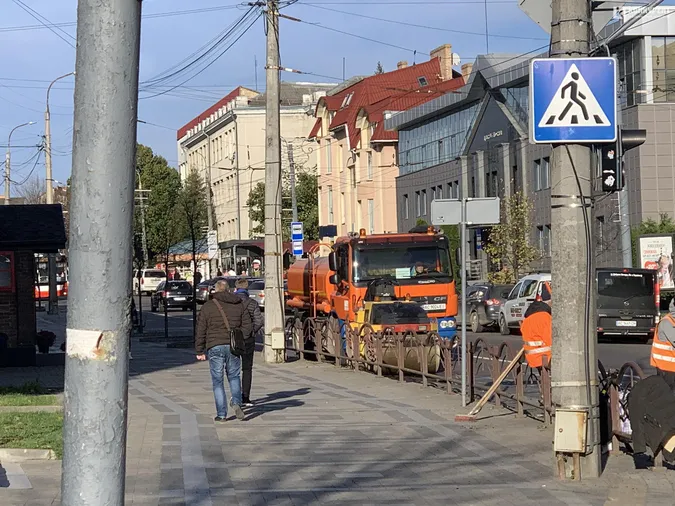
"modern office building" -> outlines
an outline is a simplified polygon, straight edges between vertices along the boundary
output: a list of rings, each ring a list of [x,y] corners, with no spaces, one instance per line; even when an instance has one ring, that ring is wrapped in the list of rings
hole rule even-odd
[[[430,203],[435,198],[507,196],[521,190],[534,205],[531,241],[541,249],[543,259],[534,267],[549,268],[551,242],[550,145],[532,145],[529,140],[529,74],[532,55],[511,55],[491,54],[478,57],[466,85],[455,93],[450,93],[412,109],[395,114],[386,121],[385,128],[398,131],[398,155],[400,171],[396,186],[399,231],[411,229],[419,219],[430,221]],[[644,145],[627,153],[625,159],[626,189],[629,197],[627,214],[621,215],[617,193],[596,199],[593,234],[599,266],[621,266],[622,253],[620,235],[621,220],[628,220],[632,227],[649,218],[658,219],[661,214],[675,215],[675,18],[675,7],[665,7],[654,10],[609,44],[610,52],[617,58],[620,81],[619,90],[623,127],[627,129],[646,129],[648,137]],[[484,276],[487,265],[479,243],[489,236],[489,230],[474,230],[471,235],[473,260],[481,264],[480,276]],[[636,14],[636,7],[622,9],[619,17],[602,30],[598,37],[600,41],[608,38]]]

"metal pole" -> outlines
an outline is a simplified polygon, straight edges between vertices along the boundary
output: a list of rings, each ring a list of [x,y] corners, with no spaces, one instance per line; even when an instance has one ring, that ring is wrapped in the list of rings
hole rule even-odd
[[[586,451],[581,458],[581,476],[591,478],[601,474],[601,456],[599,426],[599,396],[597,379],[595,298],[594,294],[595,246],[589,235],[590,224],[589,202],[592,195],[593,158],[590,146],[566,144],[553,146],[551,170],[552,278],[556,291],[553,318],[552,353],[552,389],[554,403],[560,407],[589,412]],[[552,0],[551,56],[561,58],[583,58],[588,56],[591,21],[590,3],[586,0]],[[567,468],[566,475],[571,476],[571,469]]]
[[[291,142],[287,142],[287,149],[289,162],[290,182],[291,191],[292,207],[292,218],[293,222],[297,222],[298,220],[297,202],[296,191],[295,184],[296,186],[295,169],[294,157],[293,150],[293,146]]]
[[[45,182],[46,188],[46,204],[53,204],[53,185],[52,164],[51,141],[50,115],[49,102],[50,92],[53,85],[59,80],[74,74],[74,72],[70,72],[53,80],[48,86],[46,98],[45,119],[45,160],[46,178]],[[55,315],[59,314],[59,305],[57,287],[57,278],[56,255],[53,253],[48,253],[48,270],[49,292],[48,296],[49,300],[48,309],[48,314]]]
[[[466,336],[466,327],[467,323],[466,316],[466,302],[467,280],[467,236],[466,231],[467,203],[467,199],[462,199],[462,218],[460,226],[461,254],[462,258],[461,273],[462,271],[461,282],[461,319],[462,323],[461,336],[461,351],[462,355],[461,359],[462,371],[461,369],[462,393],[462,405],[467,407],[467,368],[466,357],[467,359],[466,345],[467,341]]]
[[[274,350],[272,346],[273,334],[284,332],[284,317],[281,260],[282,248],[281,239],[282,235],[281,224],[281,188],[280,112],[279,91],[280,83],[278,6],[276,0],[267,0],[267,10],[266,14],[267,26],[266,97],[266,128],[265,217],[264,265],[265,285],[265,335],[264,358],[267,363],[278,363],[283,361],[281,350]]]
[[[5,192],[4,205],[10,205],[10,195],[11,177],[10,167],[11,157],[11,138],[14,131],[22,127],[34,124],[35,122],[31,121],[31,122],[24,123],[17,126],[12,129],[9,134],[5,162],[5,181],[4,179],[5,187]]]
[[[145,209],[144,202],[145,196],[142,185],[142,179],[140,171],[136,170],[137,175],[138,173],[139,191],[140,217],[141,219],[142,237],[143,261],[143,268],[147,268],[149,259],[145,218]]]
[[[236,197],[237,213],[237,239],[240,240],[242,239],[241,230],[241,199],[240,180],[239,151],[239,147],[238,124],[235,123],[235,159],[236,165],[235,169],[237,193]],[[256,91],[257,89],[257,59],[256,61]],[[235,120],[236,122],[236,115]]]
[[[628,193],[628,182],[627,178],[623,178],[624,187],[618,193],[620,221],[622,259],[624,268],[633,268],[631,228]],[[621,140],[622,114],[623,106],[621,98],[622,89],[619,76],[616,76],[619,80],[617,84],[617,89],[620,95],[615,98],[618,102],[617,109],[617,121],[618,135],[616,159],[619,166],[619,170],[623,170],[623,148]]]
[[[207,219],[208,231],[214,230],[213,203],[212,195],[211,174],[211,137],[207,135],[207,158],[205,161],[207,162],[206,175],[207,205]],[[209,277],[215,271],[214,266],[215,259],[209,259],[208,265],[209,267]],[[197,267],[195,262],[194,268],[196,272]]]
[[[137,0],[78,0],[78,12],[74,125],[77,140],[74,144],[71,206],[73,223],[70,229],[71,284],[67,331],[64,410],[64,449],[61,492],[63,505],[88,506],[92,505],[123,506],[125,498],[126,443],[128,380],[128,351],[130,328],[131,279],[127,276],[111,276],[105,266],[114,266],[120,272],[127,273],[132,271],[132,244],[140,33],[142,3]],[[94,298],[91,287],[103,287]]]

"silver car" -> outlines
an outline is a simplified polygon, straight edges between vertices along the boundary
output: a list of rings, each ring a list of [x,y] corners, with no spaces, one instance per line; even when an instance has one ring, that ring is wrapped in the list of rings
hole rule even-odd
[[[250,280],[249,283],[249,289],[248,287],[249,296],[257,302],[261,310],[264,310],[264,296],[265,298],[264,289],[265,284],[263,280]]]

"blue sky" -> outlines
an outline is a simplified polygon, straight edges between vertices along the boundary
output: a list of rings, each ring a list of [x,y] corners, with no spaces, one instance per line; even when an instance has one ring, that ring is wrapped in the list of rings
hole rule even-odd
[[[284,66],[324,76],[341,78],[344,56],[347,76],[372,73],[379,60],[387,71],[394,69],[398,60],[425,61],[430,50],[444,43],[451,43],[463,62],[469,62],[486,51],[484,6],[482,1],[438,0],[358,0],[302,0],[282,11],[307,23],[282,20],[280,32],[282,62]],[[7,0],[3,2],[0,34],[0,146],[6,145],[8,132],[17,125],[31,120],[37,123],[16,131],[11,139],[14,146],[38,145],[44,130],[43,112],[47,86],[51,80],[74,69],[75,49],[48,29],[34,27],[40,24],[13,0]],[[237,85],[255,86],[254,60],[257,56],[259,89],[264,87],[265,37],[260,19],[237,43],[209,68],[183,87],[158,97],[141,99],[139,107],[139,119],[155,125],[139,124],[138,140],[176,164],[176,130]],[[142,32],[141,55],[141,83],[175,65],[205,44],[245,12],[236,0],[195,0],[191,3],[175,0],[144,0]],[[522,53],[547,45],[547,34],[518,9],[516,0],[488,0],[488,17],[491,52]],[[53,87],[50,100],[55,180],[66,181],[71,171],[73,78],[67,78]],[[56,25],[76,21],[76,0],[20,0]],[[22,181],[32,170],[36,147],[12,148],[13,181]],[[283,74],[285,80],[331,82],[325,77]],[[402,47],[396,48],[331,31],[326,28],[348,32]],[[71,41],[76,34],[75,25],[60,25],[62,38]],[[420,28],[369,19],[380,18],[427,26]],[[169,16],[152,16],[156,14],[190,10],[203,11]],[[40,157],[35,173],[44,174],[44,157]],[[343,14],[326,9],[350,12],[356,15]],[[168,89],[153,88],[154,92]]]

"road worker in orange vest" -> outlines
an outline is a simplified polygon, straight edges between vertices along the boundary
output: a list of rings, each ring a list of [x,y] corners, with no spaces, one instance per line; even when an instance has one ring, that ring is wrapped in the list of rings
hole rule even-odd
[[[657,369],[657,374],[663,377],[670,387],[675,391],[675,298],[671,303],[669,308],[670,312],[662,319],[658,325],[654,335],[651,351],[650,364]]]
[[[549,283],[545,282],[542,288],[542,293],[538,295],[536,300],[529,307],[525,314],[525,318],[521,324],[521,331],[523,339],[525,355],[526,360],[529,366],[533,368],[541,368],[543,365],[543,358],[547,357],[547,363],[550,364],[551,360],[552,331],[551,302],[551,291]]]

